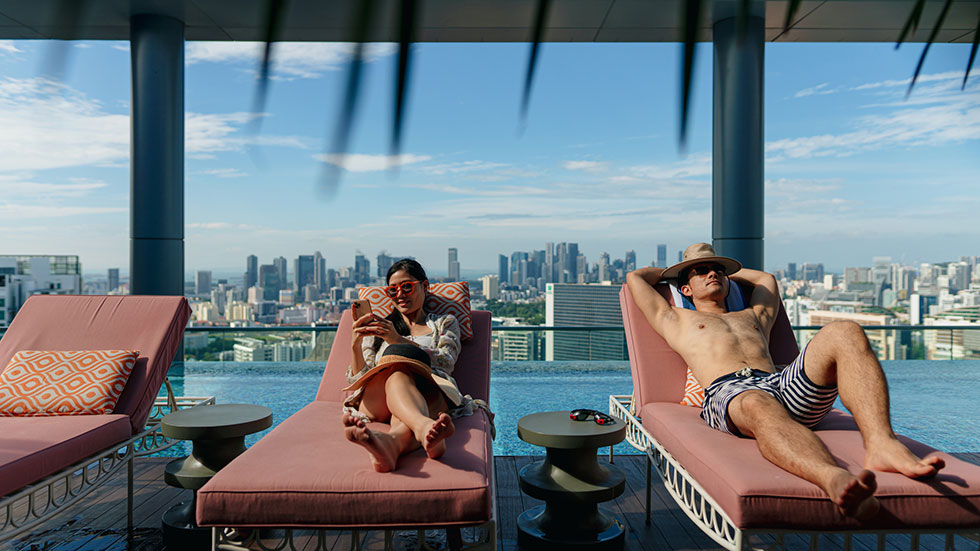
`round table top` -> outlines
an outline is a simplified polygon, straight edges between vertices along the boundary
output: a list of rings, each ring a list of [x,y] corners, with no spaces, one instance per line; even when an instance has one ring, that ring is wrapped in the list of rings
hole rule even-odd
[[[271,426],[273,417],[271,409],[263,406],[248,404],[218,404],[187,408],[164,416],[161,420],[162,431],[165,436],[182,440],[236,438],[263,430]]]
[[[518,434],[521,439],[529,443],[549,448],[575,449],[604,447],[617,444],[625,439],[626,425],[621,419],[616,418],[616,423],[609,425],[599,425],[592,420],[584,421],[576,421],[569,418],[570,410],[537,413],[524,416],[518,422]]]

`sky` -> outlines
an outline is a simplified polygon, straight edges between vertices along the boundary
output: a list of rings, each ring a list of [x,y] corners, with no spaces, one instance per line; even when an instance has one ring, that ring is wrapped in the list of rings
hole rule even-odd
[[[373,262],[378,253],[415,256],[435,274],[446,272],[447,247],[457,247],[463,273],[496,272],[497,254],[544,249],[546,242],[576,242],[591,263],[604,251],[617,259],[633,248],[641,265],[656,259],[656,244],[667,243],[669,260],[691,242],[711,240],[711,46],[699,45],[686,151],[678,148],[680,44],[543,44],[527,121],[522,127],[519,112],[528,44],[421,44],[415,46],[401,156],[389,158],[396,50],[390,43],[371,46],[348,156],[329,154],[350,52],[350,44],[278,44],[260,134],[249,131],[260,46],[254,43],[185,43],[185,269],[242,272],[251,253],[263,264],[320,250],[330,266],[350,266],[359,251]],[[974,67],[964,91],[960,91],[970,45],[933,44],[913,93],[905,96],[923,45],[778,43],[765,46],[765,266],[772,271],[792,262],[823,262],[829,271],[869,264],[875,255],[907,263],[940,262],[980,253],[980,67]],[[128,42],[73,42],[60,47],[44,41],[0,40],[0,254],[78,255],[87,274],[118,266],[125,275],[129,264],[129,144],[130,58]],[[321,185],[324,169],[341,167],[340,187],[332,194]]]

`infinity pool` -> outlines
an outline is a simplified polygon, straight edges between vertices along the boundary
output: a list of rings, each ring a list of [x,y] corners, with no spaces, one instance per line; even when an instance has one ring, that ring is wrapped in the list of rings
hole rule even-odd
[[[491,379],[491,408],[496,415],[497,438],[494,444],[494,455],[519,455],[542,454],[543,450],[519,440],[516,431],[517,419],[528,413],[584,407],[607,411],[609,394],[631,394],[632,386],[628,362],[493,362]],[[882,362],[890,384],[893,423],[897,431],[947,452],[978,452],[980,446],[980,361],[917,361]],[[214,395],[219,403],[252,403],[265,405],[273,410],[276,424],[304,406],[315,396],[324,364],[311,362],[186,362],[182,369],[172,368],[170,378],[176,394],[194,396]],[[639,453],[624,442],[613,450],[618,454]],[[246,443],[251,444],[264,433],[249,436]],[[186,450],[171,449],[168,454],[182,455]]]

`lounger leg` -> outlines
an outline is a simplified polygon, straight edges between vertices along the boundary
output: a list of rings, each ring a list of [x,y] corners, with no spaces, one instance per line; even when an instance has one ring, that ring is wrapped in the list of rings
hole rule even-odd
[[[878,543],[877,548],[878,551],[885,551],[886,546],[885,545],[885,539],[886,535],[883,533],[879,533],[877,539]]]
[[[851,551],[852,547],[852,534],[848,533],[844,535],[844,551]]]
[[[651,494],[652,490],[651,481],[651,477],[652,463],[649,455],[646,455],[646,495],[645,499],[646,509],[645,525],[651,525],[651,514],[650,510],[651,506]]]
[[[463,543],[461,531],[460,527],[455,527],[451,528],[447,528],[446,531],[447,545],[451,551],[459,551],[463,548]]]
[[[134,522],[133,507],[134,495],[134,457],[131,455],[128,461],[127,470],[127,532],[129,537],[131,538],[133,534]]]
[[[918,551],[919,547],[919,536],[916,532],[910,535],[910,551]]]

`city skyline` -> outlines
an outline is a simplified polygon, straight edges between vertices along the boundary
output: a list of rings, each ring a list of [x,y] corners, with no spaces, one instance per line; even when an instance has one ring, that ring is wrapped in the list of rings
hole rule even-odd
[[[668,259],[693,241],[711,241],[711,46],[703,43],[695,75],[688,153],[681,155],[677,143],[678,44],[544,44],[526,129],[519,134],[517,111],[527,44],[420,44],[410,87],[404,154],[388,157],[392,45],[373,45],[366,68],[364,102],[347,157],[324,156],[324,135],[332,130],[349,44],[280,44],[261,135],[248,132],[258,47],[250,43],[186,43],[185,270],[191,274],[198,269],[238,270],[245,255],[292,258],[318,250],[333,264],[345,266],[359,249],[371,258],[382,250],[411,256],[442,271],[448,247],[457,248],[461,269],[493,273],[497,254],[534,248],[525,241],[575,242],[588,258],[635,249],[639,265],[655,260],[657,243],[668,243]],[[980,241],[974,213],[980,210],[975,184],[980,178],[980,81],[974,73],[960,92],[969,44],[933,44],[915,91],[905,100],[906,84],[921,51],[916,45],[787,43],[766,45],[766,201],[765,268],[773,270],[792,262],[822,262],[833,272],[878,254],[913,264],[956,258]],[[47,51],[45,42],[0,40],[0,232],[4,254],[78,254],[86,271],[102,272],[111,266],[129,272],[129,55],[127,42],[72,42],[67,73],[61,81],[39,75]],[[320,170],[340,165],[344,176],[336,196],[327,199],[317,186]],[[389,163],[400,167],[397,176],[383,170]]]

